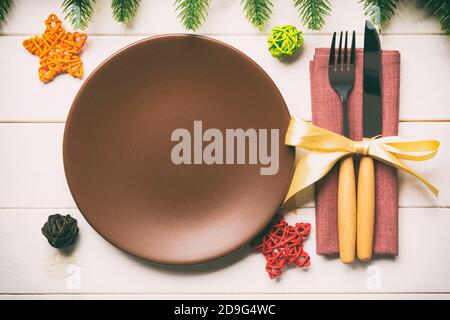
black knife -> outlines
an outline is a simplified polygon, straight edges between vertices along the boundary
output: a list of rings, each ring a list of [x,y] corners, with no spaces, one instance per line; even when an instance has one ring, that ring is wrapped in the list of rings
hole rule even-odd
[[[364,138],[372,138],[382,134],[382,86],[381,79],[382,73],[380,40],[377,32],[373,25],[368,21],[366,21],[364,39],[363,81],[363,134]],[[357,256],[362,261],[367,261],[371,259],[373,248],[374,227],[375,215],[375,182],[374,164],[373,159],[367,156],[361,157],[358,179],[357,204]]]

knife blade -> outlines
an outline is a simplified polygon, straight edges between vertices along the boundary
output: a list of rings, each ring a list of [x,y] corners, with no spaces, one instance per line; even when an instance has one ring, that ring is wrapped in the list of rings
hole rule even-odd
[[[372,24],[366,20],[364,39],[363,81],[363,135],[365,138],[369,138],[382,134],[382,106],[381,83],[381,74],[382,70],[381,59],[381,46],[378,33]]]
[[[363,134],[364,138],[371,138],[382,134],[382,84],[381,80],[382,72],[380,39],[376,30],[370,22],[366,20],[364,39],[363,83]],[[367,156],[363,156],[360,161],[358,180],[357,203],[357,256],[362,261],[367,261],[371,259],[373,248],[373,244],[375,213],[375,180],[374,163],[372,158]]]

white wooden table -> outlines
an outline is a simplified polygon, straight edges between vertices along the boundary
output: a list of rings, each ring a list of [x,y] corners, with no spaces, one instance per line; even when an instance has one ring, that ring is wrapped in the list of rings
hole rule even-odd
[[[64,74],[45,86],[37,78],[38,58],[29,54],[22,46],[23,40],[44,30],[43,20],[53,11],[62,17],[59,0],[15,0],[14,6],[0,30],[0,286],[0,298],[30,297],[35,298],[117,298],[290,298],[419,297],[450,298],[450,150],[450,89],[450,38],[441,33],[437,20],[425,10],[419,10],[416,1],[403,1],[390,25],[384,29],[381,39],[384,49],[399,49],[402,55],[401,76],[401,135],[414,138],[439,138],[442,144],[438,157],[426,163],[411,164],[441,188],[441,194],[438,200],[417,181],[400,172],[400,256],[395,259],[375,259],[371,263],[351,266],[316,255],[314,235],[306,242],[306,250],[311,254],[312,266],[309,270],[288,269],[279,281],[270,281],[264,270],[264,258],[247,247],[226,258],[208,265],[181,269],[156,266],[129,256],[109,244],[89,226],[74,204],[65,180],[61,153],[64,123],[73,98],[83,82]],[[213,0],[207,20],[198,32],[231,44],[250,56],[266,70],[280,89],[292,113],[310,119],[309,64],[315,47],[329,47],[332,31],[356,29],[361,45],[364,22],[362,5],[356,0],[333,0],[333,14],[328,18],[326,27],[320,32],[311,32],[302,27],[291,1],[276,1],[270,25],[265,32],[259,32],[245,20],[239,0]],[[137,40],[160,33],[184,32],[174,12],[173,1],[143,1],[133,26],[124,26],[113,21],[108,0],[98,0],[94,19],[88,30],[89,40],[82,56],[87,76],[102,61],[118,49]],[[282,63],[271,57],[266,48],[267,33],[272,25],[295,24],[305,30],[305,41],[299,59],[290,64]],[[39,231],[47,216],[58,212],[73,215],[78,219],[81,231],[78,243],[72,252],[62,254],[50,247]],[[311,189],[302,195],[301,206],[297,213],[289,213],[288,219],[311,222],[314,230],[313,194]]]

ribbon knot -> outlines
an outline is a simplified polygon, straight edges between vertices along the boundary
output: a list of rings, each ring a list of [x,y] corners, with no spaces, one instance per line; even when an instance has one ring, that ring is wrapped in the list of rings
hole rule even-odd
[[[371,145],[371,142],[375,139],[371,138],[365,138],[361,141],[355,141],[355,154],[366,156],[369,154],[369,149]]]
[[[334,132],[315,126],[300,118],[296,117],[292,117],[285,137],[285,144],[297,147],[312,151],[299,160],[296,166],[290,188],[286,197],[285,202],[289,199],[296,193],[313,184],[324,176],[330,171],[337,161],[346,156],[353,154],[358,154],[371,157],[386,164],[402,170],[412,175],[420,180],[438,197],[439,190],[424,177],[405,164],[400,160],[405,160],[422,161],[433,158],[437,153],[439,146],[439,141],[435,140],[412,140],[396,136],[366,138],[361,141],[354,141]]]

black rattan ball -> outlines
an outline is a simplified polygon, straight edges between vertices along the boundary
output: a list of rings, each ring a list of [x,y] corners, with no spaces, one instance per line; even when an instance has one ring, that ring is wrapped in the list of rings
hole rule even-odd
[[[69,215],[64,216],[60,214],[49,215],[47,222],[44,225],[41,230],[43,234],[47,239],[50,245],[56,248],[65,248],[70,246],[74,243],[79,231],[77,224],[77,220],[73,218]]]

